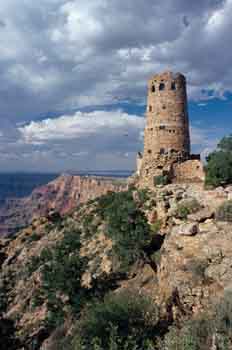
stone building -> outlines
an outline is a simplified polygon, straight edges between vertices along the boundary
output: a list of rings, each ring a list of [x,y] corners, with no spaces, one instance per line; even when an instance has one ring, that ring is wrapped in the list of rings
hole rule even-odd
[[[151,78],[148,83],[148,92],[146,118],[146,125],[144,133],[144,154],[139,153],[137,159],[137,174],[139,177],[139,181],[142,185],[153,186],[158,178],[164,177],[170,181],[176,182],[181,181],[202,181],[204,178],[203,166],[200,160],[200,155],[190,155],[190,148],[189,122],[188,113],[188,106],[186,88],[186,78],[180,73],[174,74],[171,72],[165,72]]]

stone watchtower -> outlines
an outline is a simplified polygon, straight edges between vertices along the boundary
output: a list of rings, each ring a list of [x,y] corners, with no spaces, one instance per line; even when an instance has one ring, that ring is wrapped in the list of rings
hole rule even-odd
[[[154,185],[154,178],[158,176],[167,176],[170,180],[176,177],[184,177],[188,174],[182,174],[179,165],[193,158],[198,160],[200,156],[190,157],[190,143],[189,128],[188,109],[185,77],[181,73],[174,74],[171,72],[165,72],[151,78],[148,83],[148,96],[147,101],[146,124],[144,135],[144,152],[142,156],[139,152],[138,159],[138,168],[137,172],[143,184],[148,185]]]

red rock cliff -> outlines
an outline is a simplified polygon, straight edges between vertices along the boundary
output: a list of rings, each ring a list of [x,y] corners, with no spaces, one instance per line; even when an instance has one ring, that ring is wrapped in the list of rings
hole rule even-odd
[[[63,215],[70,211],[79,204],[83,203],[102,195],[110,191],[120,191],[126,188],[126,181],[118,179],[87,176],[82,176],[62,175],[48,184],[35,189],[30,196],[22,199],[10,200],[0,210],[0,235],[3,234],[3,235],[16,232],[20,228],[28,225],[34,217],[47,215],[50,210],[54,210]]]

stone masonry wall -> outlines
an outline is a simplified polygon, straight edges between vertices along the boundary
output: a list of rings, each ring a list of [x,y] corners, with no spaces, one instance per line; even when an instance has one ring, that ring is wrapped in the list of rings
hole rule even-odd
[[[199,160],[192,160],[190,153],[190,140],[189,129],[188,106],[186,88],[186,81],[184,76],[179,73],[175,74],[171,72],[166,72],[154,76],[149,80],[148,85],[147,109],[146,114],[146,125],[144,133],[144,153],[139,155],[137,162],[138,168],[137,174],[140,179],[139,181],[142,186],[154,186],[154,177],[167,174],[170,180],[179,178],[182,179],[203,179],[203,167]]]
[[[205,175],[204,171],[203,164],[200,160],[188,160],[186,161],[178,164],[178,163],[173,165],[173,175],[174,181],[179,182],[193,181],[195,182],[200,181],[204,181]]]

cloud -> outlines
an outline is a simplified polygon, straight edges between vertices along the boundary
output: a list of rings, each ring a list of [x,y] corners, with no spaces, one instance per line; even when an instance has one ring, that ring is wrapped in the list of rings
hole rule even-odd
[[[18,127],[18,131],[20,135],[18,143],[18,152],[24,155],[24,159],[34,167],[36,162],[44,164],[51,162],[49,166],[59,170],[64,169],[82,170],[87,169],[106,169],[110,170],[115,169],[133,169],[135,165],[137,151],[142,149],[142,136],[145,123],[145,119],[141,116],[128,114],[120,110],[106,111],[101,111],[97,110],[92,112],[77,112],[71,115],[66,115],[58,117],[44,119],[36,122],[34,121]],[[31,154],[30,159],[27,154]]]
[[[0,69],[2,82],[1,86],[0,103],[2,113],[16,119],[26,115],[32,119],[36,109],[38,114],[56,110],[108,104],[129,100],[140,103],[145,101],[146,80],[154,72],[169,68],[182,71],[187,74],[189,85],[189,95],[193,98],[210,98],[201,91],[212,89],[214,96],[223,96],[224,92],[232,90],[232,70],[228,69],[232,58],[230,44],[232,0],[223,1],[217,0],[194,1],[194,5],[182,0],[165,0],[160,4],[146,0],[142,1],[138,0],[97,0],[93,2],[80,0],[43,0],[36,2],[25,0],[22,4],[15,0],[2,0],[0,15],[3,19],[4,26],[0,27],[2,33],[0,41],[1,46]],[[220,54],[226,49],[227,55]]]
[[[192,152],[196,153],[200,153],[203,160],[215,149],[220,139],[221,135],[225,134],[225,130],[223,129],[219,129],[211,126],[207,128],[203,128],[195,125],[192,125],[190,128],[191,143],[192,147]]]
[[[1,76],[0,99],[0,114],[2,134],[0,148],[5,150],[5,154],[16,154],[19,160],[24,153],[23,161],[14,162],[15,166],[33,168],[37,167],[48,168],[66,168],[72,165],[73,158],[80,160],[77,167],[91,166],[119,166],[130,167],[134,164],[132,160],[137,149],[141,149],[142,140],[141,133],[143,119],[133,113],[133,108],[146,104],[146,83],[151,74],[168,69],[185,73],[188,81],[188,94],[190,99],[202,103],[215,97],[222,99],[232,90],[232,76],[231,22],[232,0],[196,0],[191,2],[184,0],[164,0],[160,2],[145,0],[97,0],[93,1],[73,0],[46,0],[34,1],[2,0],[0,12],[0,72]],[[124,115],[122,111],[106,112],[107,105],[116,110],[124,103],[130,104],[132,112]],[[0,163],[4,167],[13,167],[11,163]],[[90,113],[79,112],[86,109],[94,111]],[[197,149],[201,149],[201,145],[194,145]],[[216,134],[208,138],[217,138]]]
[[[135,132],[140,133],[144,126],[144,119],[135,115],[129,115],[119,110],[110,112],[104,111],[96,111],[88,113],[77,112],[73,115],[66,116],[62,116],[52,119],[47,119],[37,122],[32,122],[18,129],[26,143],[35,144],[45,143],[50,141],[71,140],[82,138],[87,138],[99,134],[108,136],[112,134],[115,137],[134,135]]]
[[[207,103],[198,103],[199,108],[200,107],[204,107],[207,106]]]

